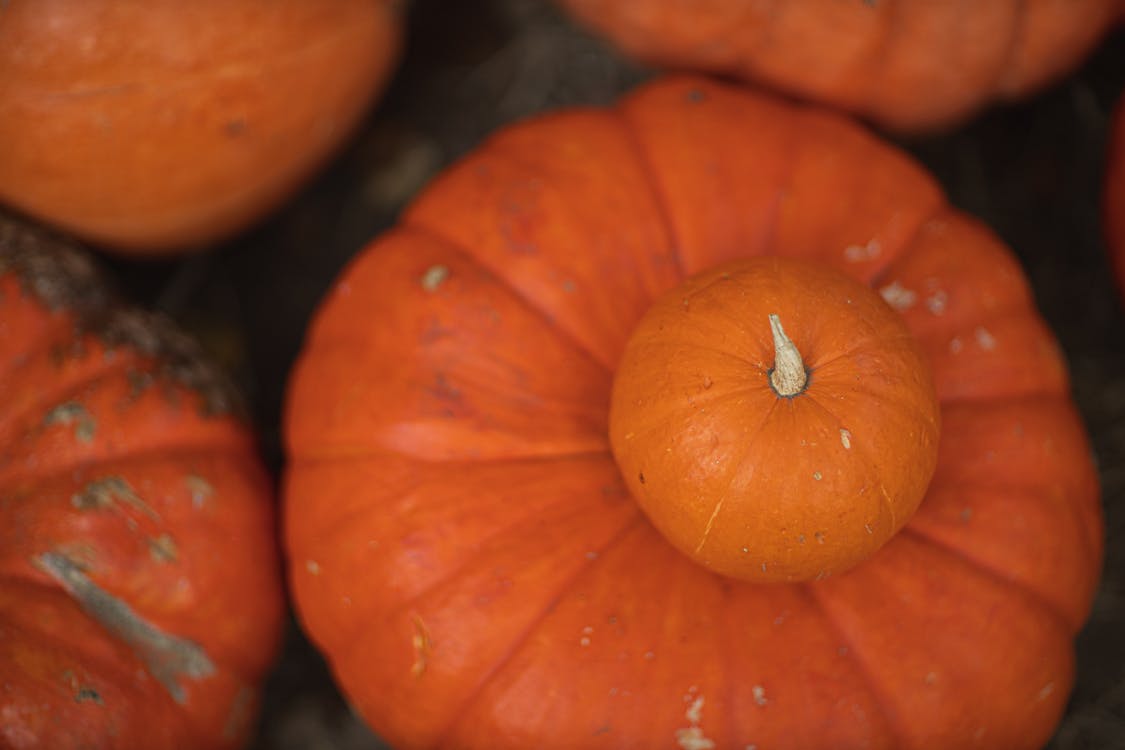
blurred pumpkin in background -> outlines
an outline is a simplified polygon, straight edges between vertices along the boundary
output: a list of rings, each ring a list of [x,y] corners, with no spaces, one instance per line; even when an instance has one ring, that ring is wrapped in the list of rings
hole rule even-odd
[[[131,254],[148,255],[196,249],[224,239],[256,222],[286,199],[346,139],[382,89],[398,57],[401,13],[397,0],[221,0],[129,2],[118,0],[11,0],[0,5],[0,201],[99,244]]]
[[[0,746],[7,748],[185,748],[234,748],[243,745],[254,729],[261,683],[277,650],[284,609],[274,530],[272,491],[250,431],[236,415],[236,401],[224,378],[202,359],[196,346],[161,319],[116,305],[84,253],[54,237],[0,215],[0,676]]]
[[[987,228],[948,205],[935,181],[911,160],[841,116],[698,78],[668,78],[643,86],[613,108],[561,111],[507,128],[435,180],[392,229],[354,259],[319,308],[294,371],[287,404],[284,536],[295,609],[353,707],[395,748],[1038,748],[1052,735],[1074,682],[1073,639],[1088,615],[1103,558],[1098,479],[1061,356],[1015,258]],[[806,382],[773,378],[783,358]]]
[[[926,131],[953,126],[989,102],[1017,99],[1045,86],[1077,67],[1125,8],[1120,0],[943,0],[939,2],[913,2],[906,0],[804,0],[800,2],[739,0],[559,0],[579,21],[618,44],[625,52],[651,64],[674,69],[706,71],[769,85],[787,93],[850,110],[896,131]]]

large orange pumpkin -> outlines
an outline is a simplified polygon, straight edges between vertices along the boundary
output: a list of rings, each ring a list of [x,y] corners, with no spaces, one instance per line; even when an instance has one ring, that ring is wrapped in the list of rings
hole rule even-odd
[[[929,130],[954,124],[992,100],[1012,100],[1041,88],[1077,66],[1125,7],[1120,0],[949,0],[922,2],[883,0],[767,0],[559,0],[583,23],[614,40],[627,52],[653,64],[726,74],[768,84],[796,95],[842,107],[899,130]]]
[[[1036,310],[1017,261],[985,227],[948,206],[935,182],[910,160],[837,115],[790,105],[704,80],[677,78],[646,85],[612,109],[562,112],[509,128],[440,177],[389,232],[352,262],[316,317],[294,374],[288,406],[285,534],[295,606],[306,631],[325,654],[350,702],[394,748],[506,748],[1035,748],[1051,736],[1074,680],[1073,637],[1087,615],[1101,563],[1102,530],[1097,479],[1059,351]],[[849,571],[817,581],[762,584],[716,574],[680,552],[643,515],[611,453],[609,408],[614,378],[629,338],[655,299],[689,277],[738,258],[798,258],[876,289],[914,339],[887,344],[905,363],[916,345],[933,384],[940,407],[941,435],[933,478],[918,509],[883,547]],[[815,352],[850,335],[861,353],[872,329],[828,306],[818,318],[792,283],[772,299],[789,343],[806,350],[809,389],[828,371]],[[872,451],[875,420],[838,425],[797,404],[793,395],[791,435],[827,440],[825,477],[856,455],[897,459],[891,446]],[[755,361],[768,321],[699,318],[702,347],[718,329],[746,331],[725,339],[762,379],[771,368]],[[780,447],[755,468],[777,485],[809,486],[804,448],[794,446],[792,466]],[[751,428],[764,418],[751,403],[744,414]],[[813,529],[805,544],[836,543]],[[926,404],[918,394],[893,414]]]
[[[0,5],[0,201],[105,245],[141,255],[197,248],[231,236],[275,208],[329,156],[354,127],[384,83],[399,51],[399,3],[394,0],[223,0],[124,2],[119,0],[11,0]]]
[[[0,711],[0,746],[7,748],[185,748],[233,748],[242,745],[255,725],[259,684],[275,652],[284,610],[274,538],[270,487],[249,432],[233,415],[231,390],[184,337],[156,318],[114,305],[86,257],[56,239],[0,216]]]
[[[1110,127],[1103,200],[1103,210],[1106,239],[1112,266],[1115,272],[1119,290],[1125,297],[1125,95],[1117,103]]]

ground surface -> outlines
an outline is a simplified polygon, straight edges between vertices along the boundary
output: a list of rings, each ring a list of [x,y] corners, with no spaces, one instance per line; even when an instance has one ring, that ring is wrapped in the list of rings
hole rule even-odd
[[[269,222],[211,254],[148,265],[119,261],[110,264],[125,290],[137,302],[163,309],[201,337],[238,376],[253,406],[272,468],[280,467],[279,417],[287,375],[312,310],[346,260],[394,219],[395,214],[428,178],[504,122],[557,105],[605,103],[650,73],[623,61],[605,45],[576,30],[542,0],[420,0],[414,5],[408,52],[393,89],[341,157]],[[1092,436],[1103,480],[1108,542],[1105,576],[1091,620],[1078,641],[1079,679],[1067,714],[1051,747],[1056,750],[1125,748],[1125,345],[1125,316],[1110,281],[1099,232],[1098,201],[1108,110],[1116,94],[1125,88],[1125,33],[1109,39],[1082,70],[1029,103],[990,111],[950,135],[903,143],[937,174],[955,204],[983,218],[1016,249],[1028,272],[1043,311],[1070,359],[1075,393]],[[292,626],[284,654],[270,682],[256,750],[357,750],[383,747],[347,711],[320,659]]]

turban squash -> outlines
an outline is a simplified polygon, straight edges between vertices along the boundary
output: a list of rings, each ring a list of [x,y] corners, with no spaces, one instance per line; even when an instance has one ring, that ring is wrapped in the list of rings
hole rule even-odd
[[[948,0],[917,2],[910,0],[766,0],[560,0],[580,21],[618,43],[626,51],[650,63],[676,68],[715,72],[764,83],[790,93],[848,109],[896,130],[932,130],[957,123],[991,100],[1014,100],[1042,87],[1076,67],[1123,10],[1122,0]]]
[[[1088,613],[1103,554],[1099,490],[1086,435],[1070,397],[1065,366],[1014,257],[985,227],[949,206],[935,182],[909,159],[841,117],[703,80],[668,77],[636,90],[612,108],[565,111],[509,127],[436,179],[392,229],[352,261],[318,311],[293,376],[286,417],[285,541],[295,608],[353,705],[394,748],[865,748],[1039,747],[1051,736],[1073,683],[1073,637]],[[903,478],[888,436],[899,435],[904,456],[936,451],[932,479],[910,519],[891,519],[878,502],[840,519],[794,517],[793,528],[747,526],[746,546],[785,562],[795,546],[837,548],[838,573],[817,580],[815,555],[771,582],[714,572],[670,543],[630,494],[641,478],[622,474],[610,445],[623,376],[649,311],[692,284],[717,290],[748,272],[765,279],[752,317],[731,317],[738,296],[689,298],[695,327],[663,343],[689,362],[683,369],[652,365],[656,414],[683,418],[683,430],[650,429],[688,450],[705,427],[720,435],[719,449],[739,439],[737,418],[757,430],[772,364],[770,314],[803,357],[809,393],[887,400],[882,413],[843,424],[835,400],[820,412],[797,396],[772,395],[785,445],[757,444],[722,470],[753,464],[774,488],[798,488],[812,504],[825,486],[848,487],[841,469],[861,457],[885,476]],[[802,513],[798,498],[740,497],[774,523],[778,508]],[[847,385],[841,375],[885,371],[867,357],[883,357],[899,376]],[[726,415],[708,423],[688,420],[689,397]],[[898,317],[890,323],[865,296],[877,292]],[[888,539],[881,547],[854,531],[865,522]],[[927,411],[928,397],[938,404],[941,441]],[[715,444],[707,435],[694,443],[703,457]],[[696,467],[710,494],[724,489]],[[752,523],[741,510],[721,523]]]
[[[11,0],[0,5],[0,201],[120,252],[147,255],[189,250],[220,241],[249,226],[279,204],[330,155],[358,122],[386,80],[398,54],[401,15],[394,0],[221,0],[129,2],[118,0]]]
[[[284,610],[269,484],[250,433],[232,413],[235,403],[228,387],[187,339],[156,318],[114,304],[86,257],[60,240],[0,216],[0,711],[0,746],[7,748],[233,748],[242,745],[254,727],[259,684],[275,653]]]

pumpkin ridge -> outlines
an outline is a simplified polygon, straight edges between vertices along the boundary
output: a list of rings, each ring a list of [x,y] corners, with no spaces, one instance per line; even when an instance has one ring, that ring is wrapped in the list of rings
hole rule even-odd
[[[447,586],[464,572],[468,571],[474,564],[479,564],[480,557],[488,552],[480,552],[477,556],[466,561],[449,570],[448,575],[431,583],[385,610],[382,619],[389,620],[418,604],[423,599],[438,589]],[[530,516],[506,526],[481,540],[481,547],[500,540],[511,533],[527,526],[533,526],[541,523],[541,516]],[[627,530],[639,521],[643,520],[643,515],[635,505],[627,520],[623,522],[623,530]],[[565,504],[575,505],[572,497],[564,497],[543,507],[543,511],[549,511]],[[587,512],[585,507],[566,513],[562,513],[555,518],[565,518]],[[612,545],[608,544],[597,551],[599,556]],[[615,541],[622,534],[620,530],[611,538]],[[365,623],[359,622],[358,627]]]
[[[879,709],[882,725],[890,736],[891,741],[887,746],[898,748],[905,747],[904,738],[909,736],[898,723],[900,714],[889,691],[885,691],[857,649],[854,642],[835,621],[828,607],[823,601],[818,593],[818,583],[814,581],[797,582],[796,587],[807,596],[812,605],[811,610],[819,614],[829,631],[833,633],[846,651],[846,656],[871,697],[871,703]]]
[[[1013,577],[1005,575],[990,564],[929,534],[908,521],[901,531],[912,538],[960,560],[975,570],[978,574],[991,578],[1007,588],[1015,589],[1044,611],[1048,613],[1068,635],[1073,636],[1081,630],[1082,624],[1068,616],[1058,605],[1025,583]]]
[[[685,278],[684,264],[680,254],[680,244],[671,217],[668,198],[660,188],[660,184],[656,178],[656,170],[653,162],[632,124],[626,117],[619,104],[605,111],[612,114],[614,119],[619,125],[625,140],[633,151],[635,161],[639,170],[644,176],[653,202],[660,216],[662,232],[665,236],[671,256],[674,261],[677,283]]]
[[[718,92],[721,96],[730,96],[729,90],[714,82],[684,74],[667,74],[665,79],[641,85],[624,97],[616,108],[630,124],[633,136],[643,149],[644,143],[633,111],[658,110],[665,105],[649,100],[649,91],[664,89],[673,90],[680,89],[679,97],[701,94],[706,98]],[[795,154],[800,150],[799,138],[789,135],[778,144],[786,157],[780,160],[782,166],[774,183],[768,211],[756,234],[760,236],[760,255],[774,255],[778,229],[782,215],[782,205],[794,178],[796,166]],[[655,167],[656,161],[647,149],[647,159],[652,166],[651,173],[656,193],[664,195],[663,186],[677,180],[674,171],[668,179]],[[717,263],[713,258],[693,269],[683,258],[681,245],[677,244],[675,250],[685,277],[701,272]],[[788,120],[797,121],[802,107],[787,100],[770,101]],[[738,93],[740,97],[757,101],[766,98],[753,90]],[[672,234],[675,239],[675,224],[669,212],[668,219]],[[737,257],[746,257],[745,253],[740,253]],[[725,65],[724,69],[738,66]]]
[[[400,228],[418,233],[437,243],[441,244],[465,258],[484,274],[494,280],[525,307],[531,313],[544,322],[567,344],[579,355],[597,365],[611,378],[614,365],[604,361],[580,341],[566,328],[559,326],[547,311],[535,304],[533,300],[518,289],[503,275],[497,269],[482,261],[467,247],[419,221],[413,213],[407,213],[404,217]]]
[[[879,471],[873,471],[873,478],[877,481],[880,491],[878,495],[880,505],[885,511],[890,520],[890,525],[895,531],[886,543],[890,543],[896,534],[901,530],[894,507],[886,491],[885,485],[878,477]],[[878,467],[879,463],[873,459],[864,441],[849,442],[849,450],[853,450],[866,459],[866,464],[871,467]],[[822,403],[812,394],[805,394],[812,405],[818,408],[834,422],[842,424],[843,420],[838,417],[835,412]],[[919,506],[925,502],[925,493],[919,501]],[[910,522],[908,517],[903,523],[903,527]],[[878,553],[877,549],[872,554]]]
[[[715,520],[722,506],[734,483],[739,477],[740,470],[761,436],[763,430],[775,412],[779,404],[785,397],[777,396],[756,427],[746,439],[736,461],[730,461],[728,468],[728,479],[725,489],[719,497],[710,516],[702,536],[695,549],[695,554],[698,555],[704,547]]]
[[[939,186],[938,200],[930,209],[929,213],[919,221],[911,230],[909,234],[902,242],[897,254],[880,264],[868,278],[864,279],[864,283],[878,293],[880,289],[888,283],[888,278],[898,263],[910,258],[918,251],[915,246],[922,236],[923,231],[934,222],[939,222],[949,218],[963,218],[962,214],[956,209],[948,204],[947,197]]]
[[[119,456],[134,460],[143,461],[171,455],[230,455],[234,453],[246,454],[246,444],[233,441],[228,445],[224,445],[213,437],[209,439],[201,439],[198,446],[192,443],[168,444],[151,443],[140,450],[126,450],[92,461],[87,457],[77,457],[70,461],[54,465],[40,465],[34,468],[20,467],[15,471],[8,473],[0,473],[0,490],[9,487],[14,482],[34,474],[38,480],[49,480],[61,476],[66,476],[77,470],[82,469],[95,474],[99,466],[115,462]]]
[[[633,530],[646,522],[642,514],[638,511],[598,550],[598,554],[592,558],[588,557],[569,579],[561,584],[559,590],[552,596],[547,605],[509,645],[505,652],[501,657],[476,684],[475,689],[466,700],[464,704],[457,709],[443,728],[435,735],[434,748],[448,747],[447,738],[456,728],[461,718],[470,711],[487,686],[500,675],[505,667],[516,655],[557,605],[583,575],[596,566],[603,557],[605,552],[617,544]]]
[[[1081,554],[1089,555],[1092,571],[1100,570],[1102,564],[1103,530],[1101,519],[1102,509],[1098,493],[1101,489],[1096,489],[1094,497],[1077,499],[1077,489],[1068,487],[1069,491],[1065,496],[1063,502],[1077,519],[1078,526],[1084,531],[1086,545],[1081,545]],[[999,398],[989,401],[989,406],[1006,406],[1019,404],[1025,406],[1032,414],[1046,406],[1055,414],[1062,411],[1067,413],[1078,433],[1085,439],[1084,425],[1080,416],[1071,402],[1068,394],[1054,394],[1044,397]],[[994,482],[970,481],[964,478],[956,478],[952,481],[946,479],[941,470],[942,466],[940,462],[931,482],[931,486],[954,487],[961,485],[982,489],[996,487],[1010,491],[1028,491],[1036,494],[1040,486],[1032,482]],[[1090,518],[1080,505],[1086,502],[1090,503],[1099,518]],[[1089,454],[1092,449],[1087,441],[1084,450]],[[1095,473],[1092,478],[1097,488],[1098,477]],[[1023,475],[1017,473],[1006,476],[1019,478]]]

